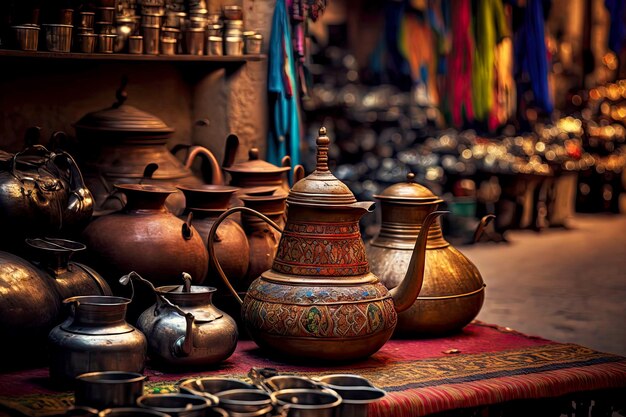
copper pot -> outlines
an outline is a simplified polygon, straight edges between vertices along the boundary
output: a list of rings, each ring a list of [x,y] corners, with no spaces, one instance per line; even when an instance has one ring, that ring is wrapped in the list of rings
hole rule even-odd
[[[91,295],[112,295],[111,289],[107,283],[98,273],[88,266],[70,260],[75,253],[85,250],[86,246],[81,243],[64,239],[47,238],[43,239],[27,239],[26,242],[33,252],[33,258],[37,260],[38,266],[49,275],[49,279],[55,284],[61,300],[74,296]]]
[[[44,356],[41,347],[44,343],[49,332],[58,322],[61,308],[61,300],[54,282],[43,271],[24,259],[9,253],[0,251],[0,287],[4,289],[0,302],[0,338],[5,341],[5,354],[12,358],[12,362],[16,359],[21,363],[23,358],[30,362]],[[38,352],[30,357],[30,352]],[[10,367],[13,363],[7,363]]]
[[[242,317],[248,331],[257,344],[271,353],[289,358],[330,361],[348,361],[366,357],[378,351],[393,333],[397,322],[397,312],[411,307],[420,290],[423,272],[426,237],[430,225],[441,212],[430,213],[414,247],[411,265],[401,285],[390,293],[370,270],[359,228],[360,217],[371,211],[372,202],[357,202],[351,191],[329,171],[327,163],[329,139],[326,135],[326,129],[322,128],[318,139],[317,168],[313,173],[294,185],[287,198],[288,213],[287,219],[271,269],[262,273],[250,286],[242,303]],[[277,229],[281,228],[266,216],[245,207],[235,207],[224,213],[213,226],[209,238],[209,253],[212,254],[214,233],[222,219],[236,211],[255,214]],[[222,276],[234,296],[239,296],[226,277]]]
[[[193,224],[206,245],[209,231],[218,216],[228,209],[231,196],[239,189],[235,187],[216,185],[205,185],[196,187],[187,187],[181,186],[177,187],[185,195],[185,210],[180,218],[185,220],[190,212],[193,216]],[[228,219],[221,224],[216,237],[215,252],[223,269],[235,282],[239,282],[245,278],[249,262],[249,249],[248,240],[242,227],[235,221]],[[209,258],[208,277],[213,277],[215,282],[209,284],[222,288],[223,284],[217,277],[217,273],[213,261]]]
[[[460,330],[478,315],[483,303],[485,285],[479,272],[474,264],[444,239],[439,221],[429,229],[426,247],[426,264],[421,292],[411,307],[398,315],[397,334],[405,336],[440,335]],[[442,200],[425,187],[414,182],[414,173],[408,174],[408,181],[390,186],[379,195],[374,196],[381,202],[382,223],[379,234],[367,244],[366,248],[372,267],[372,271],[378,275],[385,286],[390,289],[396,288],[401,282],[409,265],[412,254],[412,249],[426,217],[437,209]],[[482,220],[476,235],[480,235],[484,227],[493,216],[488,216]]]
[[[24,238],[68,234],[82,230],[91,218],[93,209],[92,195],[85,185],[81,173],[72,157],[64,152],[54,153],[39,145],[34,145],[21,152],[11,154],[0,151],[0,221],[3,225],[3,231],[0,243],[14,250],[23,246]]]
[[[222,184],[223,179],[219,164],[212,153],[205,147],[176,145],[171,153],[165,145],[174,131],[160,119],[125,103],[127,96],[123,85],[117,94],[117,101],[109,108],[87,114],[74,125],[81,147],[81,163],[87,184],[95,195],[97,213],[107,210],[119,210],[125,201],[111,197],[116,193],[113,184],[126,183],[136,183],[142,180],[149,184],[173,186],[177,185],[196,186],[203,184],[203,180],[193,175],[191,167],[196,157],[204,158],[203,171],[205,180],[215,184]],[[184,208],[184,196],[177,191],[167,199],[167,206],[174,214],[180,214]],[[150,164],[155,164],[159,168],[150,177],[145,179],[144,170]],[[184,163],[180,162],[173,153],[187,149]]]
[[[118,277],[134,270],[156,285],[176,284],[182,272],[187,272],[193,276],[195,283],[201,283],[205,278],[208,267],[208,259],[207,250],[201,236],[191,224],[191,217],[184,221],[176,217],[165,208],[165,199],[177,190],[172,188],[150,185],[128,184],[119,184],[115,186],[125,194],[128,202],[122,211],[98,217],[83,231],[83,238],[88,248],[88,259],[105,277],[116,294],[123,290],[116,282]],[[153,295],[146,291],[135,295],[129,316],[133,319],[153,303]]]

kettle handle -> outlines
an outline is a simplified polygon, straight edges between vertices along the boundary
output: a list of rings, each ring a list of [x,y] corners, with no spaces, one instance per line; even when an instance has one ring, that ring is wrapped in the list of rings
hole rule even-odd
[[[229,290],[240,304],[243,304],[243,300],[239,296],[237,292],[234,288],[225,274],[215,254],[214,243],[217,229],[224,220],[231,215],[238,212],[244,212],[258,217],[263,220],[276,230],[282,234],[283,230],[273,221],[258,211],[245,207],[234,207],[227,210],[219,216],[213,224],[208,235],[208,247],[209,259],[213,259],[217,271],[220,277]]]
[[[479,225],[477,227],[473,236],[472,243],[477,243],[480,238],[484,232],[485,228],[490,224],[493,219],[495,219],[495,215],[491,214],[488,214],[481,218]]]
[[[180,149],[187,148],[187,154],[184,163],[185,168],[190,169],[196,157],[200,156],[205,160],[203,161],[209,164],[211,184],[222,185],[223,183],[223,175],[218,162],[213,153],[205,147],[196,145],[195,146],[177,145],[171,150],[174,154],[180,150]],[[206,172],[203,168],[203,174]]]

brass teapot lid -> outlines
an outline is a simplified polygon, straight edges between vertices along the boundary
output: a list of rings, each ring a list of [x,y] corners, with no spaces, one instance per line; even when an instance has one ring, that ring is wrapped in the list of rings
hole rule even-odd
[[[348,186],[335,177],[330,171],[328,167],[328,152],[330,141],[325,127],[319,128],[319,135],[316,141],[317,147],[317,163],[315,171],[295,184],[290,191],[287,201],[288,204],[296,203],[300,205],[325,207],[329,206],[342,206],[356,203],[356,199]]]
[[[171,134],[174,130],[158,117],[129,105],[125,104],[128,95],[125,90],[126,80],[122,80],[122,85],[116,92],[116,101],[111,107],[104,109],[88,113],[84,116],[74,125],[76,129],[91,131],[108,132],[145,133],[162,135]]]
[[[415,182],[415,173],[407,173],[407,181],[395,184],[384,189],[382,193],[374,196],[374,198],[381,200],[383,202],[387,202],[411,204],[437,204],[443,201],[428,188]]]
[[[252,174],[263,173],[282,173],[291,169],[288,167],[279,167],[263,160],[259,159],[259,148],[254,147],[249,150],[249,160],[244,162],[238,163],[228,167],[222,168],[226,171],[230,173]]]

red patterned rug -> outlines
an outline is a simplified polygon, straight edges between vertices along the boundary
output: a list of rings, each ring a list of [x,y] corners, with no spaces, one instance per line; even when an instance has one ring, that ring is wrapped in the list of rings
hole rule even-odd
[[[454,409],[501,403],[506,401],[555,397],[577,392],[613,388],[626,388],[626,358],[599,352],[578,345],[557,343],[537,337],[532,337],[501,327],[475,322],[456,335],[438,339],[408,340],[391,340],[377,353],[365,361],[344,365],[313,364],[299,365],[268,358],[252,341],[240,341],[236,352],[225,362],[215,369],[189,372],[164,372],[148,368],[145,373],[148,377],[146,392],[176,392],[176,383],[185,378],[210,375],[228,376],[245,379],[250,368],[275,367],[280,373],[299,374],[314,377],[332,373],[357,373],[369,379],[377,386],[386,390],[388,395],[370,407],[370,416],[419,416]],[[72,391],[57,391],[51,387],[46,368],[0,374],[0,405],[28,416],[37,417],[60,413],[73,403]]]

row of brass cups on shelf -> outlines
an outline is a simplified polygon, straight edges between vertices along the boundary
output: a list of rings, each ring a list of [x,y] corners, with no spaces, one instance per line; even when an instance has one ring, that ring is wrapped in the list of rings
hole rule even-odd
[[[350,374],[327,375],[316,379],[293,375],[274,375],[267,378],[255,378],[257,374],[254,367],[249,374],[252,378],[253,384],[232,378],[220,377],[197,377],[185,379],[176,384],[177,392],[162,392],[158,394],[145,394],[145,376],[139,373],[110,371],[106,372],[93,372],[80,375],[76,378],[75,395],[75,406],[99,416],[119,416],[146,415],[147,411],[155,412],[155,416],[169,415],[174,416],[183,415],[222,416],[234,415],[257,416],[271,416],[278,412],[287,412],[289,416],[310,417],[354,416],[366,417],[368,404],[384,397],[386,392],[373,386],[370,381],[358,375]]]

